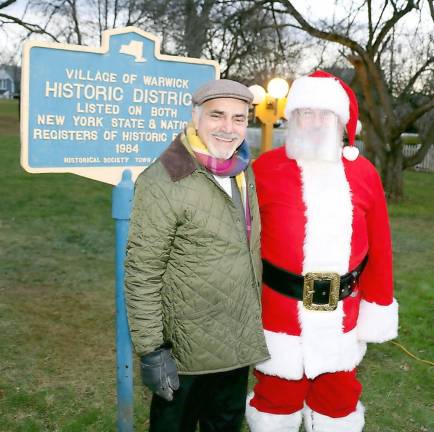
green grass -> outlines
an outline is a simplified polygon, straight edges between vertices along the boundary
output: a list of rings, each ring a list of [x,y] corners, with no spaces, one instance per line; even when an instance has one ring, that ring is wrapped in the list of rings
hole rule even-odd
[[[27,174],[19,167],[19,150],[17,106],[15,101],[0,101],[0,428],[1,432],[53,431],[78,432],[86,431],[107,432],[116,430],[116,395],[114,345],[114,227],[111,217],[111,186],[67,174]],[[432,332],[433,324],[434,252],[434,174],[409,172],[405,176],[406,199],[403,203],[390,206],[394,245],[396,295],[400,304],[401,319],[399,342],[420,358],[434,360]],[[433,367],[412,359],[392,343],[380,345],[371,345],[360,369],[360,377],[364,385],[363,402],[368,410],[365,432],[434,431],[433,400]],[[146,431],[150,396],[147,391],[143,396],[139,382],[135,379],[135,407],[136,431]]]

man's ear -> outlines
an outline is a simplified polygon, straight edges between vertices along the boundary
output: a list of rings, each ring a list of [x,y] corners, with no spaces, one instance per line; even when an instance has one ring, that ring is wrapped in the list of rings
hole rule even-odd
[[[192,119],[193,125],[196,130],[198,129],[199,121],[201,113],[201,107],[199,106],[195,106],[192,111]]]

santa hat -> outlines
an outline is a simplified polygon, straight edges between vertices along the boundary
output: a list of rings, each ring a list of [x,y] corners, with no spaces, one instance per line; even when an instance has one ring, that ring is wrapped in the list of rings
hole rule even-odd
[[[354,146],[355,136],[359,131],[361,126],[358,120],[358,105],[356,97],[353,91],[344,81],[337,77],[324,71],[318,70],[310,75],[296,79],[292,84],[287,97],[287,104],[285,110],[286,118],[289,119],[293,110],[300,108],[306,108],[330,110],[337,115],[346,128],[349,145],[343,148],[343,156],[349,160],[355,160],[359,153],[358,148]]]

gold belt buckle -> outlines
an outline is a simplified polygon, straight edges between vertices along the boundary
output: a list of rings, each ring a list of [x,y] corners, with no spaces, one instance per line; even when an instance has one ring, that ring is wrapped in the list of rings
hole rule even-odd
[[[336,309],[339,301],[340,278],[339,274],[331,272],[311,272],[304,275],[303,298],[303,304],[306,309],[317,311],[332,311]],[[330,281],[329,298],[328,304],[319,304],[313,303],[313,298],[315,290],[314,285],[315,281]]]

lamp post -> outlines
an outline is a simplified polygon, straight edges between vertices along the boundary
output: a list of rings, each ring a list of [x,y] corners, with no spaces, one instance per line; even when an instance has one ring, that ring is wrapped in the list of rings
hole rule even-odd
[[[274,78],[268,83],[267,88],[268,92],[266,92],[264,88],[258,85],[254,85],[249,88],[254,95],[253,104],[255,108],[254,115],[260,120],[262,132],[261,137],[261,145],[260,152],[262,153],[272,148],[273,126],[279,119],[284,117],[284,112],[286,104],[286,95],[288,94],[289,86],[286,80],[279,78]]]

